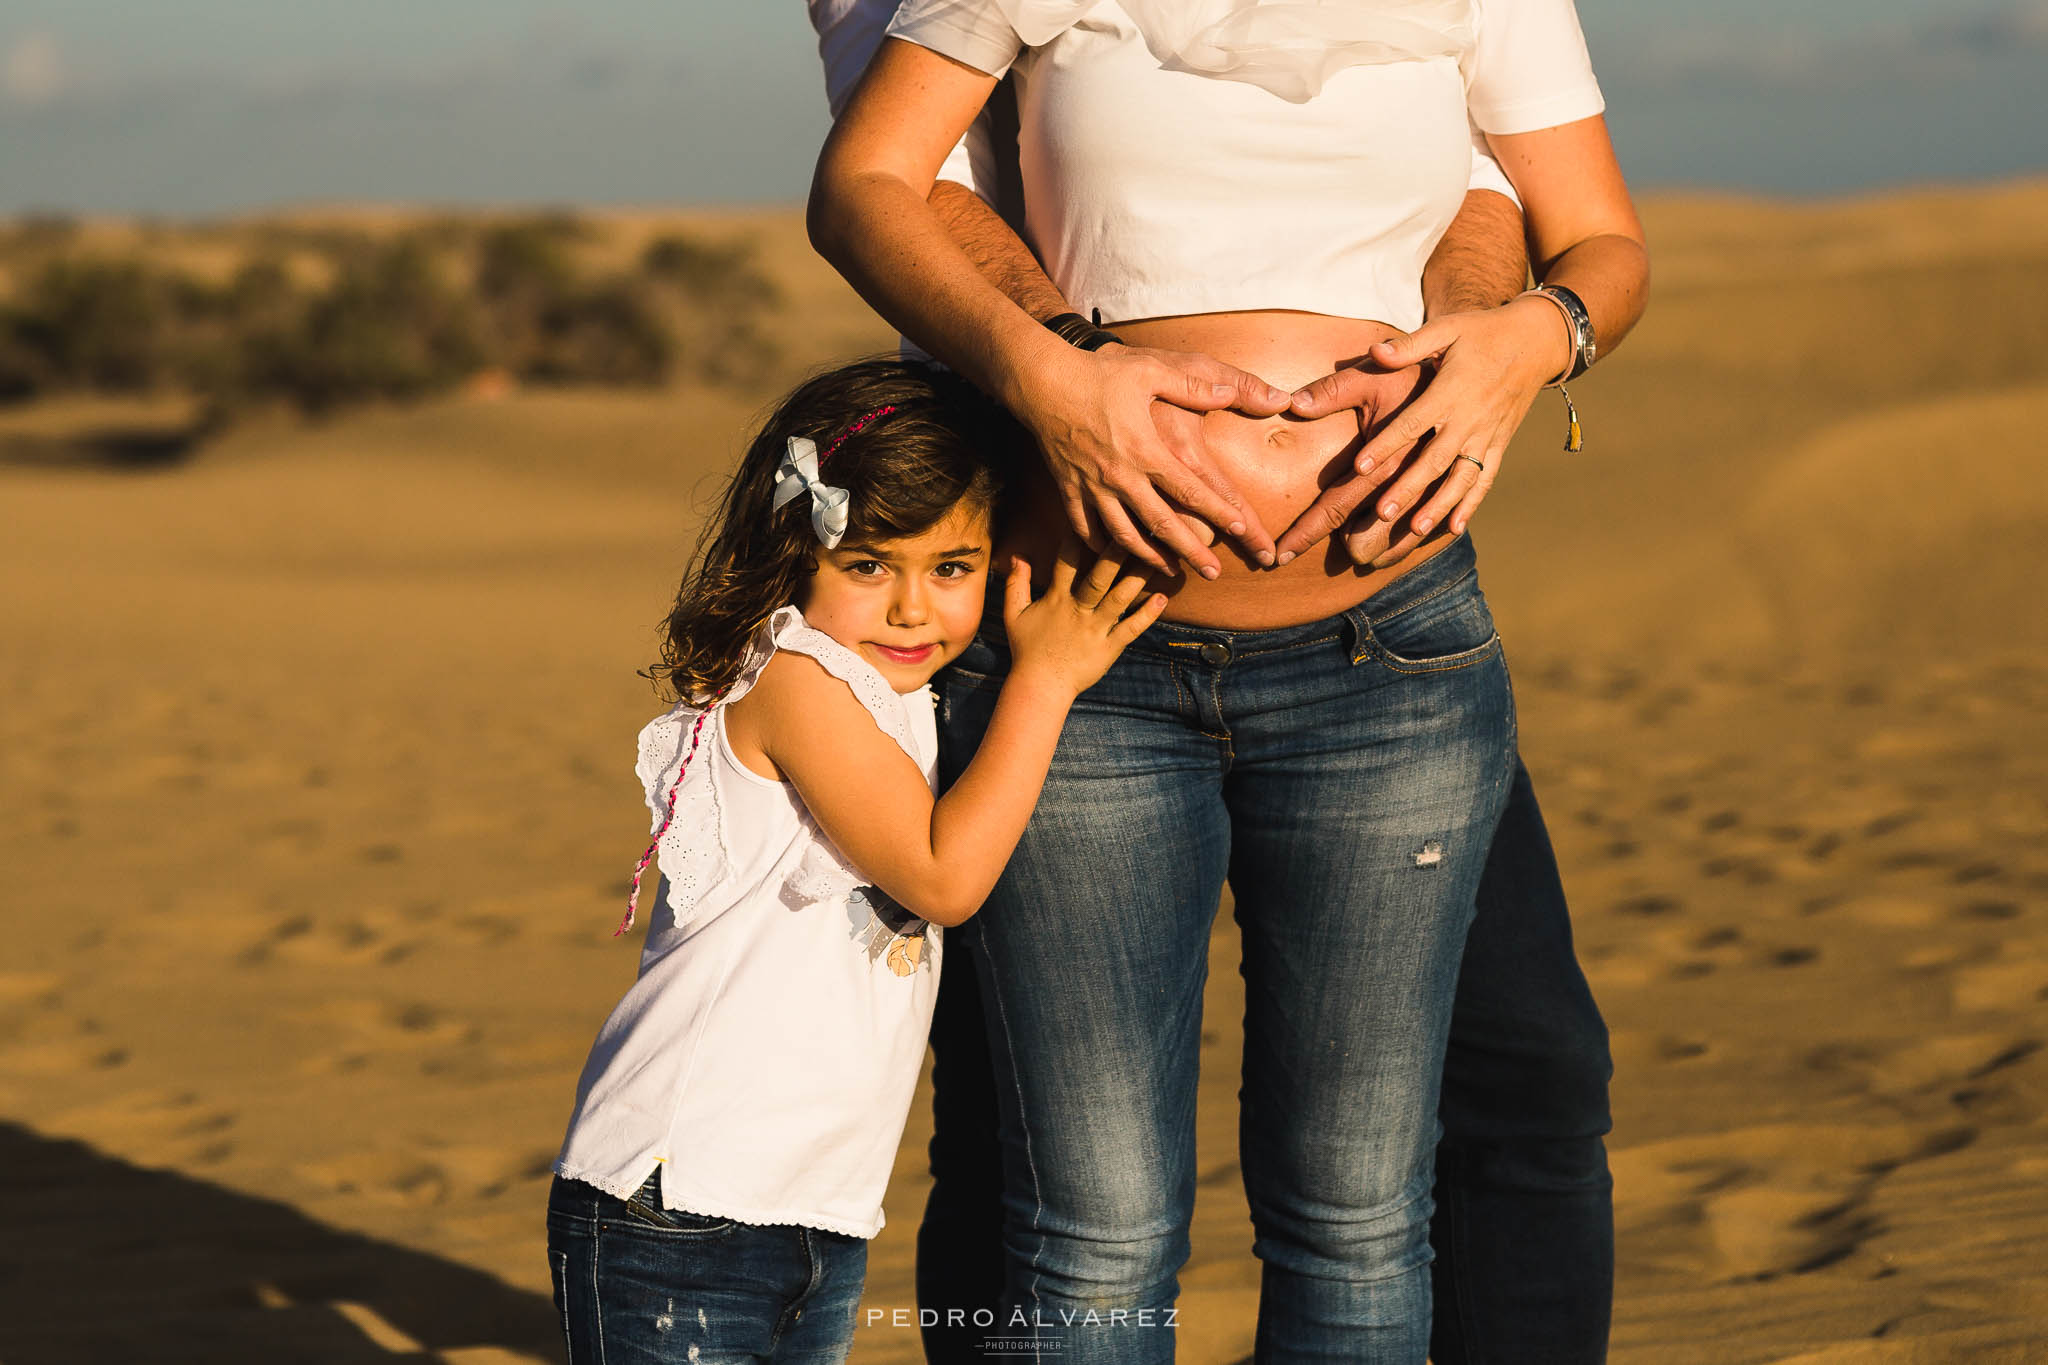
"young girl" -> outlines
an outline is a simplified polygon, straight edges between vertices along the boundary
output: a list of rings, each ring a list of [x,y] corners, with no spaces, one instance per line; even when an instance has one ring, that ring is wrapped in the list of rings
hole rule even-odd
[[[682,700],[641,732],[639,769],[655,819],[660,884],[637,980],[603,1027],[582,1076],[548,1209],[549,1258],[572,1361],[840,1361],[848,1350],[872,1238],[924,1051],[940,963],[940,928],[971,917],[997,878],[1029,819],[1070,704],[1159,613],[1165,601],[1105,557],[1084,572],[1064,553],[1043,596],[1031,599],[1029,565],[1010,563],[1002,618],[1015,660],[976,758],[942,799],[933,799],[937,734],[929,679],[968,646],[982,620],[1000,468],[1023,436],[1004,414],[945,372],[894,360],[858,363],[811,380],[786,399],[748,449],[667,622],[662,677]]]

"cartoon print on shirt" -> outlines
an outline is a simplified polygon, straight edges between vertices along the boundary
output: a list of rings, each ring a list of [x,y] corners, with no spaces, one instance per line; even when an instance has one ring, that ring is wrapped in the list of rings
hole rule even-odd
[[[864,885],[854,889],[848,896],[849,906],[869,910],[869,919],[857,933],[857,939],[871,960],[882,958],[892,973],[900,978],[910,976],[924,963],[926,934],[930,924],[895,901],[877,886]]]

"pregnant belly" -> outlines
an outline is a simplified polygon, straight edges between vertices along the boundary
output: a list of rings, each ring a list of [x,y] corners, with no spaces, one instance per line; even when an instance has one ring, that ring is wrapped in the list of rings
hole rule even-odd
[[[1170,596],[1165,618],[1187,624],[1230,629],[1266,629],[1315,621],[1353,607],[1442,548],[1451,537],[1443,527],[1391,570],[1360,569],[1335,536],[1284,566],[1263,569],[1225,538],[1216,542],[1223,573],[1214,581],[1181,574],[1160,587]],[[1233,484],[1276,540],[1325,488],[1348,474],[1368,431],[1405,398],[1406,383],[1389,383],[1375,412],[1350,411],[1309,422],[1285,415],[1257,420],[1229,412],[1206,414],[1200,426],[1211,461]],[[1399,331],[1385,324],[1296,312],[1263,312],[1182,316],[1111,324],[1129,344],[1205,353],[1243,368],[1284,389],[1298,388],[1361,356],[1370,345]],[[1035,563],[1066,523],[1048,478],[1040,478],[1028,495],[1030,507],[1023,520]]]

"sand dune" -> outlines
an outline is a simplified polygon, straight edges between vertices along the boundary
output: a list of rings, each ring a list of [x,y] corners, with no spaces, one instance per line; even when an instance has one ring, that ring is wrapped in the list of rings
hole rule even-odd
[[[628,774],[630,735],[655,703],[638,678],[701,500],[766,392],[533,394],[240,430],[182,464],[126,473],[51,460],[76,412],[0,413],[0,865],[0,1155],[12,1173],[0,1274],[0,1360],[551,1360],[539,1210],[577,1066],[634,961],[609,935],[644,818]],[[1650,205],[1661,293],[1639,335],[1579,391],[1591,448],[1567,459],[1547,408],[1533,418],[1477,531],[1519,683],[1526,745],[1565,864],[1584,956],[1614,1030],[1621,1277],[1614,1359],[1625,1364],[2001,1362],[2048,1359],[2048,1021],[2048,752],[2038,543],[2048,528],[2048,190],[2036,185],[1802,207],[1691,199]],[[1183,1360],[1233,1362],[1249,1354],[1257,1281],[1234,1163],[1236,945],[1224,916],[1212,949],[1195,1256],[1185,1273]],[[888,334],[804,251],[793,214],[690,219],[759,236],[793,303],[780,322],[793,368],[888,344]],[[905,1309],[926,1127],[907,1134],[867,1303]],[[862,1333],[860,1361],[915,1360],[915,1332],[883,1323]]]

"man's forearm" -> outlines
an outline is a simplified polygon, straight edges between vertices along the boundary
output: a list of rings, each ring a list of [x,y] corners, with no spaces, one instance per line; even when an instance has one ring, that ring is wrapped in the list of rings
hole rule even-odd
[[[927,201],[949,234],[984,277],[1022,309],[1041,322],[1072,309],[1069,303],[1047,276],[1038,260],[1000,215],[975,192],[953,181],[937,181]]]
[[[1470,190],[1458,214],[1428,260],[1422,281],[1426,317],[1435,318],[1450,313],[1495,308],[1522,292],[1527,283],[1528,259],[1523,217],[1513,200],[1491,190]]]

